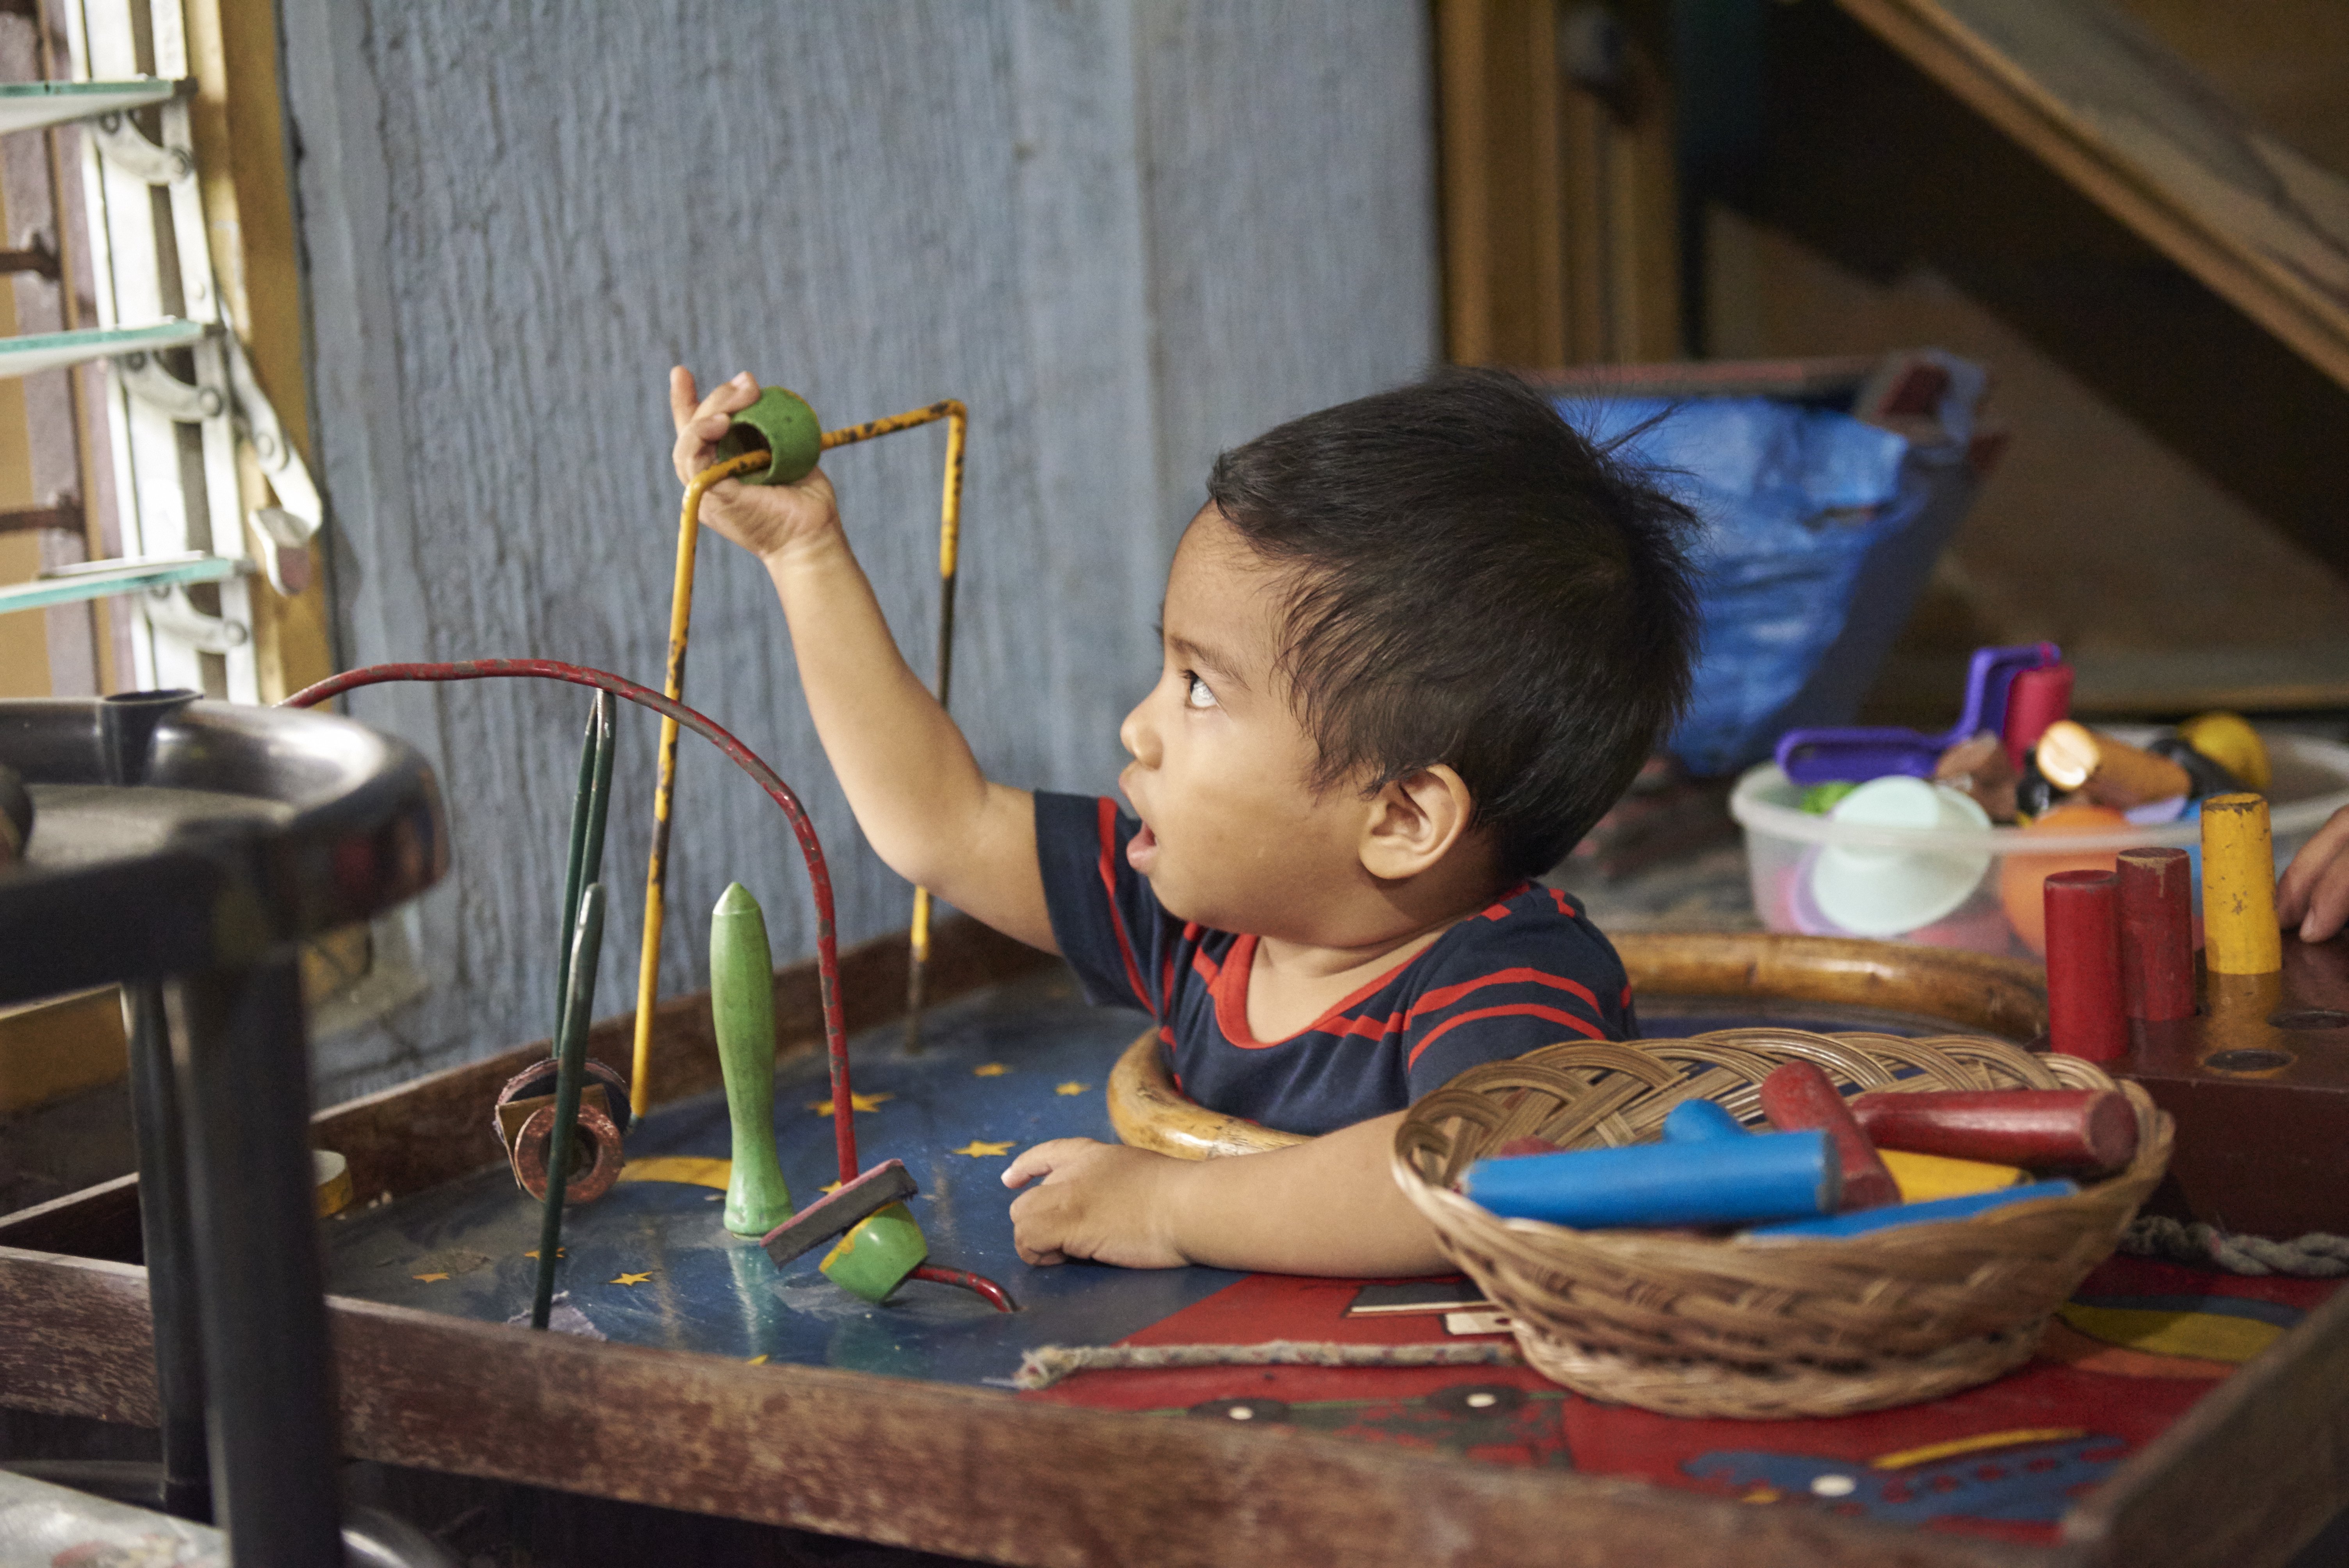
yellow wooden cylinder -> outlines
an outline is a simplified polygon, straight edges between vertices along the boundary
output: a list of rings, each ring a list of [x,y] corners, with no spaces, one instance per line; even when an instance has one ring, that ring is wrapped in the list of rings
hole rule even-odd
[[[2250,792],[2209,797],[2201,810],[2203,901],[2206,966],[2211,974],[2258,975],[2277,972],[2282,966],[2281,935],[2274,903],[2275,873],[2268,803],[2263,797]]]

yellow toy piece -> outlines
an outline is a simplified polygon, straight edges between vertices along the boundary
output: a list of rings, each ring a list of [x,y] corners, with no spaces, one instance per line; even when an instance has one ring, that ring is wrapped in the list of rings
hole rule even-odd
[[[2178,725],[2178,735],[2192,749],[2226,769],[2248,790],[2264,792],[2272,781],[2271,765],[2264,742],[2245,718],[2230,711],[2214,711],[2191,717]]]
[[[2019,1168],[1974,1161],[1883,1149],[1878,1155],[1892,1174],[1904,1204],[2001,1190],[2029,1181],[2029,1173]]]

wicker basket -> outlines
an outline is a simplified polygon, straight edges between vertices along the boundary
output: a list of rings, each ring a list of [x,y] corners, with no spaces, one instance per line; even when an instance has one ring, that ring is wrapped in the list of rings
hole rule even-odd
[[[1509,1139],[1535,1134],[1568,1149],[1652,1140],[1668,1110],[1686,1098],[1713,1099],[1748,1125],[1761,1124],[1756,1084],[1785,1059],[1807,1058],[1849,1091],[2014,1088],[2110,1089],[2116,1083],[2090,1063],[1972,1037],[1925,1038],[1748,1027],[1679,1040],[1562,1044],[1472,1069],[1413,1107],[1397,1135],[1393,1171],[1405,1193],[1436,1228],[1446,1253],[1507,1314],[1528,1363],[1554,1381],[1589,1397],[1675,1415],[1771,1418],[1847,1414],[1924,1400],[1986,1381],[2029,1357],[2049,1316],[2116,1243],[2168,1165],[2173,1124],[2135,1084],[2119,1084],[2139,1119],[2139,1149],[2128,1169],[2075,1195],[2015,1204],[1972,1218],[1845,1238],[1756,1242],[1655,1231],[1587,1231],[1495,1216],[1451,1189],[1468,1164]]]

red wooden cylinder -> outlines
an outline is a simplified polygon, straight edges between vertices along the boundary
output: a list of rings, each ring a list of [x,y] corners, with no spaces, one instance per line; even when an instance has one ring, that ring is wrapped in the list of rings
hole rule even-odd
[[[2074,675],[2071,665],[2061,662],[2015,673],[2009,687],[2002,738],[2011,762],[2019,771],[2049,725],[2068,717]]]
[[[2030,1168],[2101,1172],[2124,1167],[2136,1152],[2138,1130],[2135,1114],[2125,1095],[2114,1090],[2016,1090],[1880,1092],[1860,1095],[1848,1103],[1854,1117],[1878,1148]]]
[[[2044,884],[2048,983],[2049,1033],[2052,1049],[2101,1063],[2123,1057],[2129,1042],[2120,970],[2117,911],[2117,875],[2111,871],[2076,870],[2050,874]]]
[[[1762,1108],[1772,1126],[1782,1131],[1820,1130],[1827,1133],[1835,1144],[1842,1171],[1842,1210],[1869,1208],[1900,1202],[1897,1182],[1834,1085],[1817,1066],[1800,1059],[1785,1062],[1766,1076],[1758,1088]]]
[[[2116,858],[2119,938],[2125,1006],[2128,1016],[2151,1022],[2191,1017],[2196,1009],[2190,904],[2190,861],[2186,851],[2171,848],[2145,848],[2123,851]]]

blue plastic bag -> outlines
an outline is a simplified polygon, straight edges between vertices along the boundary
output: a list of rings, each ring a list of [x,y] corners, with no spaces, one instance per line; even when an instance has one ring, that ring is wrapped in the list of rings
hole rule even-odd
[[[1938,418],[1944,438],[1928,447],[1830,408],[1764,397],[1559,399],[1561,415],[1598,443],[1623,440],[1619,453],[1642,465],[1696,513],[1704,527],[1692,554],[1700,572],[1701,641],[1692,706],[1668,747],[1694,776],[1724,776],[1766,756],[1787,727],[1849,724],[1940,552],[1971,499],[1974,477],[1963,460],[1984,376],[1968,363],[1936,356],[1951,377]]]

